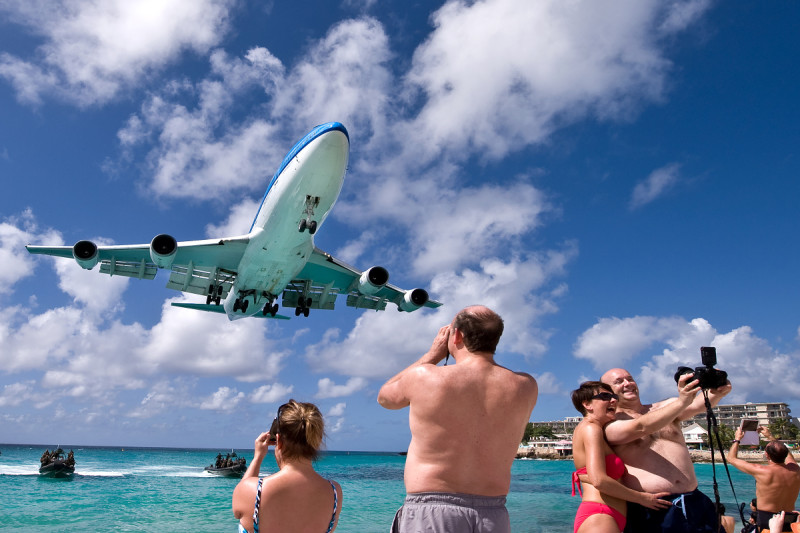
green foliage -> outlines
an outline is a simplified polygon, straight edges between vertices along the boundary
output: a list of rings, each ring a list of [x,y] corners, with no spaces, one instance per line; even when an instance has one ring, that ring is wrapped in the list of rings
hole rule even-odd
[[[723,424],[718,426],[717,432],[720,440],[722,449],[728,449],[732,443],[735,433],[733,429],[728,426]],[[706,438],[710,437],[711,442],[715,449],[719,450],[719,445],[713,431],[710,431]]]
[[[546,425],[537,425],[531,422],[529,422],[526,426],[522,441],[523,443],[527,443],[529,440],[542,437],[551,439],[555,438],[555,434],[552,428]]]
[[[774,437],[780,440],[797,440],[800,432],[797,427],[793,425],[789,419],[784,418],[775,419],[771,424],[767,427]]]

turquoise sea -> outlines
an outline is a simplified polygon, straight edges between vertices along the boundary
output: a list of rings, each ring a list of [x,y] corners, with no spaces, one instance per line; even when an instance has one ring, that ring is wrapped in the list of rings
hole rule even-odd
[[[234,532],[237,525],[230,508],[232,492],[238,480],[216,477],[202,471],[222,450],[64,446],[65,451],[75,450],[76,474],[70,479],[49,479],[38,476],[39,459],[45,446],[0,445],[0,531],[88,532],[95,531],[165,532],[169,531]],[[395,512],[404,499],[403,472],[405,457],[393,453],[325,452],[316,465],[322,475],[339,481],[344,489],[344,504],[337,532],[387,532]],[[508,505],[514,533],[570,532],[579,500],[570,496],[571,461],[521,460],[514,461]],[[739,501],[748,501],[755,495],[753,478],[730,469]],[[734,499],[722,465],[717,464],[717,474],[721,499],[731,515],[735,511]],[[713,498],[711,464],[696,464],[701,490]],[[271,455],[262,466],[264,476],[277,470]],[[250,460],[253,450],[235,450],[237,454]]]

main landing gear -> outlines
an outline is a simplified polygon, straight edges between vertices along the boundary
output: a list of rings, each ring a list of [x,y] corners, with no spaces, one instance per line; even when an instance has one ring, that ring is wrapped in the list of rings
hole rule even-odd
[[[317,221],[312,219],[314,215],[314,207],[319,205],[320,198],[306,195],[304,213],[305,217],[300,221],[298,229],[300,233],[308,229],[310,235],[315,234],[318,225]]]
[[[216,305],[220,305],[221,297],[223,290],[222,284],[215,287],[213,283],[209,287],[209,291],[207,296],[206,305],[210,305],[212,302]]]
[[[262,311],[263,316],[271,315],[273,318],[277,314],[279,307],[277,303],[273,303],[274,301],[274,297],[270,297],[268,303],[264,307]]]
[[[295,316],[300,316],[302,313],[304,317],[309,317],[310,307],[312,303],[312,299],[309,297],[304,297],[302,296],[298,298],[298,305],[295,310]]]

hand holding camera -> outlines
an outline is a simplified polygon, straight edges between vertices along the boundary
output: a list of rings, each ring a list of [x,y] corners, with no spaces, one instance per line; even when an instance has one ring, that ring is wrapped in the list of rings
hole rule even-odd
[[[680,375],[676,381],[678,385],[679,399],[686,405],[690,405],[700,390],[699,381],[691,372],[687,372]]]
[[[674,376],[676,383],[679,382],[679,378],[686,374],[693,373],[695,379],[697,379],[701,388],[705,390],[716,389],[727,385],[728,381],[726,372],[713,368],[717,364],[716,351],[715,347],[701,347],[701,361],[704,366],[696,367],[693,371],[690,367],[680,366]]]

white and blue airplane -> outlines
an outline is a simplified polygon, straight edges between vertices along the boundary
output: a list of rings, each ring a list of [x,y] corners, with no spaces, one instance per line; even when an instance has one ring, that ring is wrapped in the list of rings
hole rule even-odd
[[[423,307],[438,308],[442,303],[431,300],[423,288],[404,290],[388,284],[389,272],[379,265],[362,272],[315,247],[314,235],[321,226],[340,194],[349,159],[349,135],[342,123],[332,122],[315,127],[290,150],[270,182],[249,232],[245,235],[215,239],[179,242],[168,234],[156,235],[149,244],[101,246],[87,240],[78,241],[74,246],[25,246],[30,253],[72,258],[83,268],[92,269],[99,263],[101,273],[153,280],[158,269],[171,270],[167,288],[206,296],[206,303],[173,303],[174,306],[226,314],[230,320],[251,316],[288,319],[278,313],[277,298],[282,297],[283,308],[295,308],[295,316],[308,316],[310,309],[333,309],[338,295],[346,294],[346,306],[384,311],[388,302],[395,303],[399,311],[411,312]]]

